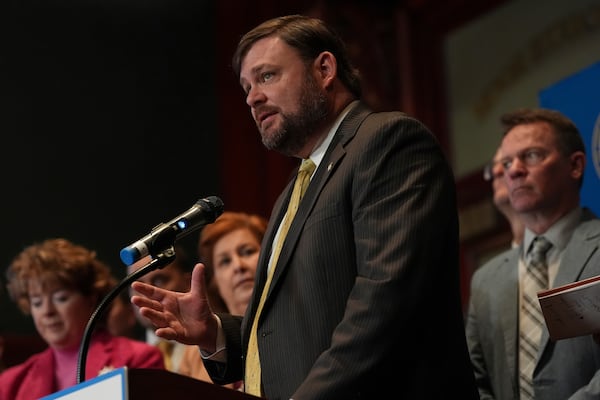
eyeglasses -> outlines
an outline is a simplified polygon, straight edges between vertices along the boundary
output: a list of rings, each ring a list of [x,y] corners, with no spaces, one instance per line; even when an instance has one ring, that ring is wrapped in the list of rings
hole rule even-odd
[[[547,151],[541,149],[537,149],[527,149],[517,153],[515,157],[509,158],[507,157],[500,160],[499,162],[502,166],[504,170],[510,169],[514,162],[515,158],[518,158],[520,162],[529,167],[538,165],[545,159],[547,155]]]
[[[494,168],[498,163],[499,165],[500,161],[492,161],[485,165],[483,171],[483,179],[486,181],[490,181],[494,179]]]
[[[512,165],[516,157],[519,161],[529,167],[540,164],[546,157],[548,153],[546,150],[535,148],[532,149],[527,149],[520,152],[513,158],[504,158],[500,160],[492,161],[485,165],[483,171],[483,179],[486,181],[490,181],[495,178],[494,169],[499,164],[503,170],[508,170]]]

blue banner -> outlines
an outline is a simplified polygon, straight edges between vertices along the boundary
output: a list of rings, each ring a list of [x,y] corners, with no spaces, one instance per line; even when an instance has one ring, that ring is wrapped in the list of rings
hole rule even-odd
[[[584,182],[581,191],[581,205],[588,207],[600,217],[600,61],[587,68],[558,82],[547,88],[540,91],[539,96],[540,107],[558,110],[573,120],[579,129],[586,145],[587,162],[584,174]]]

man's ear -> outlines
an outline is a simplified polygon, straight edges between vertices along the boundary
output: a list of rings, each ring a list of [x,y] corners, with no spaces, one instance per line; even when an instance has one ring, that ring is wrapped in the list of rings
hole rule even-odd
[[[580,151],[575,152],[571,155],[572,175],[575,179],[581,179],[585,169],[586,158],[584,153]]]
[[[323,88],[327,89],[332,86],[334,80],[337,75],[337,62],[335,57],[332,53],[328,51],[324,51],[319,54],[315,60],[313,65],[315,68],[316,73],[322,83]]]

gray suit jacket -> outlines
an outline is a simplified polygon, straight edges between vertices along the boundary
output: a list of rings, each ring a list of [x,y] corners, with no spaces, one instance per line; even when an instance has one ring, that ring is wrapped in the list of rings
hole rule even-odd
[[[478,398],[468,357],[460,300],[458,254],[458,228],[454,181],[451,171],[436,140],[421,123],[400,113],[373,113],[360,104],[344,119],[315,174],[290,227],[260,319],[258,337],[265,395],[268,399],[365,399],[386,398],[421,399],[457,398],[467,400]],[[258,265],[254,296],[242,325],[240,319],[225,315],[221,317],[227,340],[228,363],[224,370],[212,362],[205,363],[213,379],[219,383],[235,381],[243,376],[243,361],[251,324],[266,277],[268,260],[274,235],[286,209],[292,187],[291,181],[275,204],[264,240]]]
[[[477,381],[482,399],[510,400],[519,398],[518,373],[518,259],[522,248],[509,250],[492,259],[476,271],[472,277],[469,308],[467,322],[467,339]],[[548,330],[544,328],[542,335],[542,345],[534,374],[535,400],[596,399],[600,399],[600,376],[593,378],[600,369],[600,345],[596,344],[590,335],[553,342],[549,340]],[[585,209],[580,222],[566,248],[553,285],[558,286],[600,274],[600,221],[589,210]]]

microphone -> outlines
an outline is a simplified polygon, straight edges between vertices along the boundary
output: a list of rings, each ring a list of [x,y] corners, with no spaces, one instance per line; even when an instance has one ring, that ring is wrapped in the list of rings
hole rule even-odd
[[[149,234],[121,250],[120,255],[121,260],[128,266],[132,264],[136,261],[148,255],[155,256],[173,245],[175,241],[207,224],[214,222],[223,212],[224,205],[221,199],[215,196],[200,199],[188,210],[166,223],[162,223],[153,228]]]

